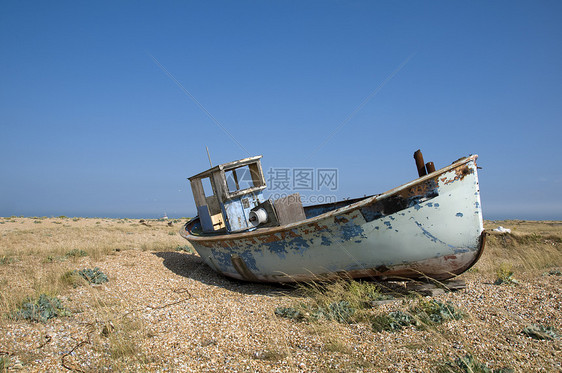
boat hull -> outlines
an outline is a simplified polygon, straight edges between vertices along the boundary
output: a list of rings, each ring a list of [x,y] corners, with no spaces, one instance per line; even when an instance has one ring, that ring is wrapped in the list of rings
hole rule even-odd
[[[197,234],[198,219],[190,220],[179,233],[189,241],[205,262],[216,271],[232,278],[250,281],[270,282],[321,281],[339,277],[414,278],[429,277],[440,280],[453,277],[467,270],[479,259],[484,247],[484,233],[476,161],[476,155],[459,160],[449,166],[379,195],[365,198],[330,211],[326,206],[305,207],[308,219],[279,227],[265,228],[243,233],[216,235]]]

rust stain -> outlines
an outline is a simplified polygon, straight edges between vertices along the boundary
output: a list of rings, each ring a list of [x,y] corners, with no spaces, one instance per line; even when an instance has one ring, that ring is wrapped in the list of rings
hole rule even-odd
[[[455,177],[451,179],[442,178],[441,180],[442,180],[445,185],[452,183],[458,180],[462,180],[466,176],[474,173],[474,169],[471,168],[466,165],[454,169],[455,173]]]
[[[344,224],[348,223],[350,221],[344,216],[335,216],[334,219],[335,223]]]
[[[278,241],[278,237],[275,236],[275,234],[269,234],[267,235],[260,236],[256,237],[259,238],[262,243],[269,243],[273,242]]]
[[[311,224],[315,229],[313,230],[318,231],[328,230],[328,226],[326,225],[321,225],[317,222],[313,222],[315,223]]]
[[[438,184],[436,177],[435,179],[430,179],[423,182],[424,183],[417,184],[409,188],[405,189],[395,194],[403,198],[409,198],[413,197],[426,195],[434,191]]]

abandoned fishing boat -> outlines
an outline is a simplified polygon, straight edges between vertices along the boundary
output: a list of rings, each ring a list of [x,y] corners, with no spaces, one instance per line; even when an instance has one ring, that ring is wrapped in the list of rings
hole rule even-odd
[[[365,278],[419,278],[428,277],[440,280],[451,278],[469,269],[479,258],[482,253],[485,239],[476,164],[477,154],[462,158],[436,171],[432,162],[424,163],[420,150],[414,154],[419,178],[381,194],[350,200],[303,207],[298,193],[275,200],[265,199],[263,195],[266,184],[260,161],[261,155],[216,166],[189,178],[198,214],[181,229],[180,234],[190,242],[206,264],[216,271],[232,278],[260,282],[288,282],[332,279],[338,277]],[[245,186],[239,176],[244,172],[251,177],[245,177]]]

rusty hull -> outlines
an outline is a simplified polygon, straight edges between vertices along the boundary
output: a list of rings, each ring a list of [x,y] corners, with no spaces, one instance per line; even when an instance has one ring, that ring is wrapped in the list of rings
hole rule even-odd
[[[473,155],[459,160],[449,166],[436,171],[382,194],[335,205],[333,210],[317,215],[325,206],[306,206],[307,220],[282,226],[258,229],[242,233],[214,235],[202,235],[197,229],[199,223],[197,217],[187,223],[180,232],[192,245],[206,263],[216,271],[230,277],[248,281],[285,282],[327,280],[339,277],[414,278],[429,277],[441,280],[453,277],[467,270],[480,258],[485,242],[476,162],[477,156]]]

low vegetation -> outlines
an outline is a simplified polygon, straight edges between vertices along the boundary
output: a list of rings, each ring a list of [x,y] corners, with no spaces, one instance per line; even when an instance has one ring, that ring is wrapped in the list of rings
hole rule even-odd
[[[331,283],[313,283],[300,285],[297,293],[301,295],[292,307],[279,307],[274,311],[277,316],[299,320],[312,321],[316,321],[321,319],[328,320],[334,320],[341,323],[350,323],[364,320],[369,317],[368,312],[372,307],[370,302],[392,298],[392,296],[382,293],[380,287],[376,284],[366,281],[350,281],[342,280]]]
[[[550,326],[545,326],[538,324],[531,324],[523,329],[523,333],[528,336],[534,339],[541,340],[551,340],[560,339],[561,335],[556,329]]]
[[[497,269],[497,262],[509,267],[515,272],[550,268],[559,266],[562,261],[562,226],[560,222],[542,222],[518,220],[510,221],[485,221],[485,227],[489,233],[486,239],[485,255],[478,261],[477,268],[481,271],[494,273]],[[499,226],[509,226],[513,233],[500,233],[491,231]]]
[[[404,305],[408,304],[410,306],[388,312],[379,313],[373,306],[373,301],[393,299],[393,296],[381,292],[380,287],[370,282],[340,280],[336,282],[327,284],[316,284],[301,286],[301,291],[306,299],[302,300],[296,299],[293,306],[276,308],[275,314],[280,317],[302,321],[314,322],[323,320],[344,323],[370,323],[374,332],[389,331],[396,331],[408,326],[414,326],[422,329],[437,325],[452,320],[460,320],[466,315],[449,302],[445,303],[434,299],[427,300],[418,296],[408,302],[406,297],[400,304]]]
[[[167,233],[173,229],[177,232],[179,224],[171,229],[166,223],[155,224],[151,227],[133,225],[136,221],[131,220],[71,218],[64,216],[53,218],[40,217],[26,218],[13,216],[9,218],[0,218],[6,224],[0,225],[0,314],[7,315],[14,311],[25,301],[38,298],[42,293],[53,295],[64,294],[69,289],[77,287],[85,281],[82,276],[74,272],[81,261],[98,263],[102,262],[117,252],[125,250],[142,250],[173,251],[176,247],[185,246],[186,241],[178,235],[172,236]],[[100,281],[103,277],[94,277],[94,281]],[[35,220],[40,220],[42,224],[36,225]]]
[[[81,249],[72,249],[65,254],[66,257],[71,257],[75,258],[87,256],[88,254],[87,252]]]
[[[92,284],[97,284],[95,285],[102,284],[108,282],[108,277],[97,267],[96,267],[92,269],[83,269],[76,272],[89,283]]]
[[[500,285],[504,284],[511,285],[517,285],[519,282],[513,277],[514,273],[511,267],[511,265],[507,264],[503,263],[505,264],[500,265],[497,270],[496,273],[496,279],[494,282],[495,285]]]
[[[423,329],[441,324],[448,321],[455,320],[459,320],[465,317],[465,313],[456,308],[454,305],[448,302],[446,303],[433,299],[429,300],[422,299],[405,311],[400,310],[379,314],[375,316],[371,319],[371,323],[373,330],[377,332],[384,331],[396,331],[408,326],[414,326]]]
[[[63,316],[69,316],[70,312],[64,308],[60,300],[56,297],[51,297],[45,294],[41,294],[37,299],[28,299],[15,311],[10,314],[10,318],[17,320],[26,320],[45,323],[52,318]]]
[[[502,225],[512,229],[512,233],[490,233],[483,256],[474,268],[462,277],[468,282],[466,290],[430,297],[409,292],[403,285],[349,280],[285,287],[277,287],[226,280],[204,265],[186,241],[177,234],[181,221],[56,217],[14,217],[0,219],[0,303],[0,370],[42,371],[45,360],[54,364],[53,371],[158,371],[167,367],[179,371],[213,371],[226,367],[234,371],[412,371],[508,373],[510,368],[552,371],[560,368],[555,360],[560,348],[560,308],[552,305],[560,285],[562,256],[562,224],[558,222],[485,222],[488,229]],[[138,284],[130,279],[141,274],[145,276]],[[238,323],[245,326],[226,331],[229,326]],[[146,294],[159,294],[159,298],[146,299]]]
[[[470,354],[466,354],[465,356],[459,357],[453,362],[449,362],[444,364],[438,365],[436,371],[439,373],[512,373],[515,371],[510,368],[499,368],[495,369],[489,368],[486,364],[479,361],[474,357]]]

